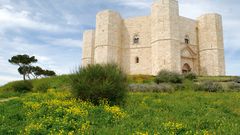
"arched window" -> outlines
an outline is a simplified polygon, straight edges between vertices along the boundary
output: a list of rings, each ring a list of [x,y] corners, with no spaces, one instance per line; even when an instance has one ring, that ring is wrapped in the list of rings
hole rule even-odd
[[[136,57],[135,59],[135,63],[139,63],[139,57]]]
[[[192,69],[191,68],[189,65],[190,64],[185,63],[182,68],[182,73],[187,73],[191,72]]]
[[[140,43],[139,42],[139,37],[136,33],[136,35],[134,35],[133,39],[133,43],[136,44]]]
[[[188,35],[185,35],[185,44],[190,44],[190,40]]]

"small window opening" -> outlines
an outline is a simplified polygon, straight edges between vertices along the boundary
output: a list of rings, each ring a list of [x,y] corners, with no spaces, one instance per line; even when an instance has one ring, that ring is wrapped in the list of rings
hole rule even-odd
[[[136,44],[140,43],[139,42],[139,36],[138,35],[134,35],[133,39],[133,43]]]
[[[189,44],[190,43],[189,36],[187,34],[185,37],[185,44]]]
[[[139,57],[136,57],[135,60],[136,63],[139,63]]]

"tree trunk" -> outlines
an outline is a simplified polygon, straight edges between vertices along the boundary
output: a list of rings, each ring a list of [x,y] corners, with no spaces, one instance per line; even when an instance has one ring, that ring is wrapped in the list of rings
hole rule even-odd
[[[28,79],[31,80],[30,76],[29,75],[28,73],[27,75]]]
[[[25,75],[24,73],[23,75],[23,80],[25,81],[26,80]]]

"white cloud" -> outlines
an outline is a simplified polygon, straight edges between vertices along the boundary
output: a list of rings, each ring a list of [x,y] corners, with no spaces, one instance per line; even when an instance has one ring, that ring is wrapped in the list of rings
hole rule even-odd
[[[116,0],[113,2],[118,2],[120,5],[134,7],[132,8],[144,9],[148,9],[150,6],[151,1],[147,0]]]
[[[18,12],[13,11],[8,8],[3,8],[1,9],[0,10],[0,24],[1,22],[0,28],[3,29],[14,29],[18,27],[21,28],[26,28],[42,30],[46,30],[50,31],[50,30],[54,31],[58,29],[56,26],[54,26],[47,24],[33,21],[29,16],[30,13],[26,11],[22,11]]]
[[[13,7],[8,5],[3,5],[5,6],[0,7],[0,30],[5,31],[9,29],[15,30],[18,28],[23,28],[35,30],[39,31],[56,32],[76,32],[76,30],[68,28],[66,28],[62,29],[62,27],[56,24],[47,23],[40,20],[34,20],[34,18],[39,18],[35,16],[34,16],[28,11],[23,10],[19,11],[16,11]]]
[[[182,16],[188,17],[194,19],[195,19],[199,16],[207,12],[206,10],[208,10],[208,4],[207,6],[205,2],[205,4],[201,2],[198,2],[198,4],[194,3],[193,4],[191,3],[181,3],[179,6],[179,12],[181,13],[178,13]]]
[[[68,25],[80,25],[81,24],[79,19],[74,15],[68,14],[69,13],[64,13],[63,15],[65,20]]]
[[[20,80],[23,79],[19,76],[20,77],[8,76],[4,76],[0,75],[0,86],[6,84],[8,82],[15,80]]]
[[[36,55],[32,55],[35,56],[36,59],[37,57],[38,61],[47,62],[52,60],[48,57],[46,56]]]
[[[72,47],[76,47],[81,48],[82,44],[82,40],[78,40],[69,38],[56,39],[50,38],[45,38],[47,37],[43,38],[44,39],[46,39],[48,43],[48,44],[53,45],[59,46]]]

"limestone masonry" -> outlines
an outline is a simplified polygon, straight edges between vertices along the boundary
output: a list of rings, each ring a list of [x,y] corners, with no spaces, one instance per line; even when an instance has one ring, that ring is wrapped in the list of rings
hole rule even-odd
[[[135,74],[156,75],[159,71],[164,69],[181,73],[190,72],[194,72],[200,75],[209,75],[214,76],[225,75],[225,67],[224,52],[223,37],[222,20],[221,15],[214,13],[203,15],[194,20],[179,16],[179,8],[177,0],[158,0],[153,3],[151,10],[151,15],[147,16],[123,19],[119,13],[110,10],[106,10],[98,13],[96,17],[96,30],[89,30],[84,32],[83,39],[83,48],[82,65],[85,66],[89,64],[104,63],[109,63],[113,62],[119,64],[126,73],[131,74]]]

